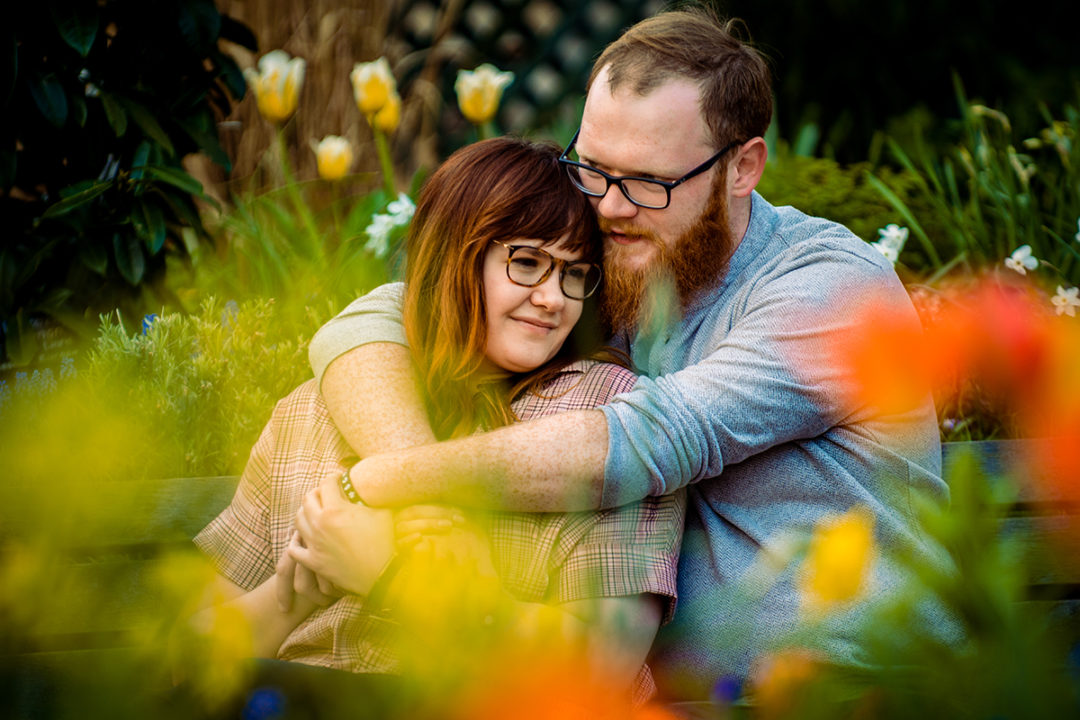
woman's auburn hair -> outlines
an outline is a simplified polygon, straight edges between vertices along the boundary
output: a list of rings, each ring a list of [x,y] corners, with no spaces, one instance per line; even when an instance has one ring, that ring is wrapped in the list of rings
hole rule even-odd
[[[601,263],[602,247],[595,217],[586,197],[575,187],[558,161],[561,151],[555,145],[502,136],[468,145],[451,155],[427,181],[420,194],[407,236],[406,290],[402,319],[434,432],[441,439],[472,433],[479,427],[495,427],[515,420],[508,403],[517,392],[540,385],[572,359],[565,345],[555,360],[516,380],[512,388],[479,388],[478,377],[483,364],[487,338],[487,320],[483,290],[483,266],[491,241],[538,240],[547,246],[566,236],[565,250],[583,253],[585,260]]]

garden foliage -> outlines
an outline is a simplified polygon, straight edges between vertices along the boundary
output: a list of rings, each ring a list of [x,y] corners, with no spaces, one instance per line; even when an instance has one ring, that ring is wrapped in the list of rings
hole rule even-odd
[[[254,48],[254,38],[245,27],[220,14],[212,0],[162,0],[152,3],[135,0],[52,0],[48,2],[17,3],[5,9],[5,29],[0,32],[0,97],[5,105],[0,121],[0,198],[5,239],[0,247],[0,338],[5,356],[19,365],[31,361],[36,351],[28,320],[33,316],[48,316],[75,331],[87,334],[95,328],[97,313],[124,306],[134,318],[145,288],[154,290],[158,304],[169,294],[163,283],[166,254],[183,252],[204,230],[193,198],[203,197],[201,184],[182,169],[181,161],[188,153],[201,152],[227,169],[230,161],[218,142],[216,124],[245,92],[244,79],[235,62],[217,47],[220,38]]]

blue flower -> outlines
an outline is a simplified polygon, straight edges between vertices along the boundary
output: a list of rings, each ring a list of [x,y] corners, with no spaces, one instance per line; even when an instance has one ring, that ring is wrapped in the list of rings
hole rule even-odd
[[[142,323],[142,334],[146,335],[153,324],[158,318],[158,316],[155,312],[144,316]]]
[[[283,717],[285,708],[285,698],[281,691],[273,687],[262,687],[254,690],[250,696],[242,712],[243,720],[272,720]]]
[[[70,356],[66,356],[62,358],[59,373],[61,380],[73,377],[77,374],[74,358]]]
[[[729,706],[739,699],[742,694],[743,679],[735,675],[724,675],[718,679],[713,688],[711,696],[714,703],[723,706]]]

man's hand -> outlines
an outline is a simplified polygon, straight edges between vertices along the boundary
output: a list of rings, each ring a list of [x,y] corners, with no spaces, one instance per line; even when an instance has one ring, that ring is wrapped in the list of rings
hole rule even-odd
[[[290,544],[286,554],[325,581],[347,592],[361,595],[366,594],[394,552],[392,511],[369,508],[362,503],[351,504],[335,483],[325,482],[307,494],[297,515],[296,523],[302,543]]]
[[[395,513],[394,531],[396,544],[399,550],[410,549],[425,537],[433,535],[446,535],[456,528],[460,529],[466,527],[466,519],[463,512],[458,508],[439,505],[411,505]]]

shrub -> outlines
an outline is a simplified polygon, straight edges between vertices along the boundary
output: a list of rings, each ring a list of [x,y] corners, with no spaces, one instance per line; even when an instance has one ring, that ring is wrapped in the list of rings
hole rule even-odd
[[[211,0],[163,0],[151,3],[122,0],[62,0],[48,3],[18,3],[5,9],[9,30],[0,32],[0,74],[0,95],[6,104],[0,123],[0,207],[8,240],[0,250],[0,352],[19,365],[31,361],[36,351],[28,325],[31,316],[45,315],[87,336],[97,314],[124,305],[127,317],[140,317],[146,289],[157,291],[159,304],[164,298],[161,282],[167,253],[185,253],[184,228],[205,235],[191,196],[202,197],[202,186],[181,168],[181,158],[199,150],[227,168],[230,162],[218,143],[215,120],[229,113],[232,101],[245,93],[244,79],[234,61],[217,48],[220,37],[254,48],[254,38],[243,26],[220,14]]]

